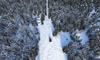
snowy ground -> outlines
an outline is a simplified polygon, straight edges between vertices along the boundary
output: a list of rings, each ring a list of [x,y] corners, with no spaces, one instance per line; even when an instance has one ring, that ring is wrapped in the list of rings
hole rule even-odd
[[[64,54],[62,50],[61,41],[60,34],[58,34],[58,35],[54,37],[52,34],[53,28],[52,24],[51,19],[48,18],[48,11],[49,13],[48,8],[48,0],[46,0],[46,4],[47,16],[45,16],[44,24],[42,25],[41,26],[41,21],[37,21],[40,22],[38,24],[40,35],[39,48],[39,53],[37,57],[36,56],[36,60],[67,60],[66,55],[67,54]],[[52,41],[50,43],[49,38],[50,37]]]
[[[77,31],[76,35],[80,37],[79,39],[82,40],[81,43],[83,46],[87,41],[88,43],[89,39],[87,35],[86,34],[86,33],[88,29],[85,29],[85,30],[81,32],[79,31]]]
[[[41,23],[38,24],[40,32],[40,36],[39,47],[39,53],[37,57],[37,60],[67,60],[66,57],[67,56],[63,53],[61,45],[60,34],[59,34],[55,37],[52,36],[52,26],[51,19],[48,19],[47,15],[45,18],[44,24],[42,26]],[[49,42],[49,36],[52,40],[52,42]]]
[[[70,33],[68,32],[62,32],[62,31],[58,34],[60,35],[61,45],[62,48],[67,45],[68,45],[71,40],[70,35]]]

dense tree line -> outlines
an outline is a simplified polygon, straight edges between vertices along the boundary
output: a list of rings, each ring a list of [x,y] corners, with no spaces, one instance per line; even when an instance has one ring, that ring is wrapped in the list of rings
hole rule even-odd
[[[100,18],[100,5],[99,7],[100,1],[98,0],[48,0],[49,7],[49,11],[48,18],[51,18],[53,26],[54,26],[53,36],[55,36],[61,31],[66,32],[70,32],[72,41],[67,45],[63,48],[63,51],[68,54],[68,60],[84,60],[82,59],[91,60],[97,60],[97,58],[96,57],[100,55]],[[37,45],[40,38],[37,26],[38,26],[37,21],[38,18],[40,18],[42,26],[44,24],[43,22],[45,19],[45,15],[47,15],[46,8],[46,0],[0,0],[0,60],[6,60],[4,59],[13,60],[19,60],[17,59],[26,60],[34,60],[38,53],[38,45]],[[77,35],[76,37],[76,30],[83,31],[88,28],[88,31],[85,33],[88,35],[89,39],[89,41],[84,45],[81,44],[81,41]],[[93,10],[95,10],[95,14],[94,12],[92,15],[90,15]],[[32,27],[33,27],[33,29],[29,28]]]
[[[36,55],[37,56],[39,48],[38,50],[38,42],[40,38],[37,26],[38,26],[37,21],[37,19],[42,12],[45,15],[46,10],[45,6],[46,8],[46,3],[45,1],[47,0],[0,0],[0,60],[6,60],[4,59],[9,60],[35,60]],[[43,17],[42,16],[41,20],[45,20],[42,18],[45,17],[42,15]],[[33,17],[36,16],[38,17]]]
[[[66,32],[70,32],[71,36],[70,36],[72,40],[68,45],[63,48],[63,51],[68,54],[68,60],[85,60],[83,59],[88,60],[99,60],[96,57],[100,55],[100,39],[99,41],[100,37],[100,21],[99,17],[100,19],[100,14],[99,9],[100,11],[100,5],[99,7],[100,1],[98,0],[58,0],[60,1],[56,0],[49,0],[49,18],[51,18],[53,25],[55,29],[54,28],[53,36],[55,36],[61,31]],[[88,31],[85,33],[88,35],[89,39],[89,41],[84,45],[81,44],[81,41],[76,34],[76,30],[81,31],[83,31],[87,29],[88,27]],[[91,16],[91,13],[94,9],[95,11]]]

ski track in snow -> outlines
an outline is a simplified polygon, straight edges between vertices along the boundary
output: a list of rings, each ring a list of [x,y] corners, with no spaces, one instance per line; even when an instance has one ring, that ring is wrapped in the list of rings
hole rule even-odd
[[[62,50],[61,45],[60,39],[60,35],[54,36],[56,37],[52,36],[52,26],[51,19],[48,19],[47,15],[46,17],[45,15],[45,20],[43,25],[42,26],[40,22],[38,25],[40,30],[40,35],[39,48],[39,59],[37,57],[37,60],[62,60],[66,60],[66,57]],[[49,36],[52,40],[52,42],[49,42]]]

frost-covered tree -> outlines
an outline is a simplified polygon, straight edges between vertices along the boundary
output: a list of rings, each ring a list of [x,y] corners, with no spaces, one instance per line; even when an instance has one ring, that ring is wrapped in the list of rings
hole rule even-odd
[[[53,36],[55,36],[61,31],[65,32],[69,32],[71,34],[70,36],[72,40],[69,44],[64,47],[63,50],[67,55],[68,53],[68,60],[98,60],[98,56],[100,56],[100,18],[100,0],[48,0],[48,4],[49,9],[48,16],[52,21],[53,27],[54,27]],[[34,60],[38,53],[38,42],[40,39],[40,38],[37,26],[38,26],[37,22],[37,18],[40,18],[42,24],[45,19],[45,15],[47,15],[46,8],[46,0],[0,0],[0,60]],[[81,44],[81,40],[79,38],[76,34],[76,31],[82,31],[86,29],[88,29],[86,33],[88,35],[89,39],[89,41],[84,45]]]
[[[99,34],[100,36],[99,32],[100,28],[99,29],[100,22],[99,20],[100,16],[99,9],[100,11],[100,6],[98,5],[100,2],[99,0],[58,0],[60,1],[52,0],[53,1],[49,0],[49,12],[54,28],[55,28],[53,34],[55,36],[60,32],[59,29],[60,29],[59,24],[62,26],[61,31],[66,32],[68,32],[69,31],[71,35],[71,37],[73,41],[73,44],[71,41],[67,46],[69,47],[64,47],[63,51],[64,49],[64,53],[65,51],[68,55],[68,60],[83,60],[83,58],[84,56],[84,59],[89,60],[94,59],[94,60],[98,59],[96,57],[100,55],[99,52],[100,52],[99,49],[100,48],[99,44],[100,46],[99,41],[100,43],[99,38]],[[80,40],[78,40],[79,38],[77,40],[75,31],[77,30],[82,31],[88,28],[87,34],[89,38],[89,40],[86,44],[82,46],[80,43]],[[81,50],[80,48],[79,50],[80,46],[84,47]],[[96,11],[92,14],[91,13],[91,12],[95,11],[94,10]],[[74,52],[78,52],[77,53],[76,56]],[[78,45],[76,47],[76,44],[80,44]],[[76,48],[71,48],[74,46]],[[90,55],[93,54],[92,56]],[[73,49],[74,51],[72,51]],[[96,33],[97,32],[99,33]],[[70,52],[71,51],[73,52]]]
[[[38,14],[40,15],[42,11],[43,14],[45,10],[44,6],[45,8],[45,1],[43,0],[44,1],[32,0],[0,0],[0,60],[35,60],[36,55],[37,57],[38,51],[38,43],[40,36],[39,38],[39,34],[37,26],[38,26],[37,21],[37,17],[34,17]]]

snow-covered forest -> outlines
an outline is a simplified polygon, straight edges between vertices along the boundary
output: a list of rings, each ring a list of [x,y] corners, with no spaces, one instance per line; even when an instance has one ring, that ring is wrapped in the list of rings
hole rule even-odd
[[[0,0],[0,60],[100,60],[100,0]]]

